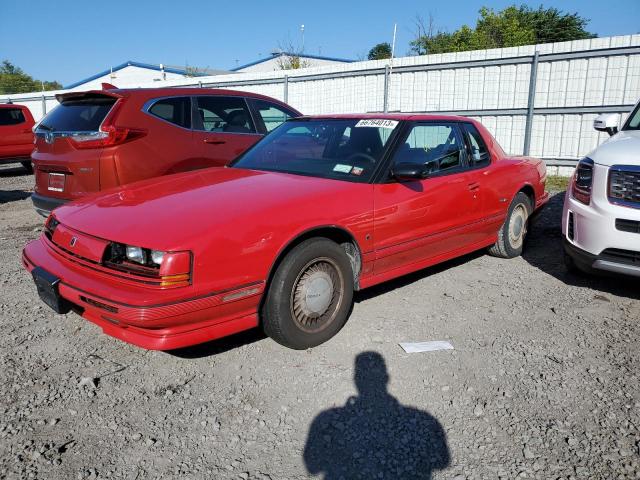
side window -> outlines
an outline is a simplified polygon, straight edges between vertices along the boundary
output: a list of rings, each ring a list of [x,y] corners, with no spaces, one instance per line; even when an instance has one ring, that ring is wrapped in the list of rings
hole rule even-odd
[[[270,132],[288,119],[295,116],[294,113],[270,102],[259,100],[255,100],[254,105],[256,110],[260,116],[265,126],[266,132]]]
[[[487,166],[490,162],[490,155],[487,147],[482,137],[476,127],[472,124],[464,123],[463,127],[467,136],[471,150],[470,154],[471,156],[470,161],[472,169],[474,167]]]
[[[210,132],[243,133],[255,133],[256,131],[246,103],[244,99],[239,97],[211,96],[199,96],[197,99],[197,109],[202,125],[199,129]]]
[[[4,108],[0,110],[0,126],[16,125],[25,122],[25,118],[23,113],[20,109],[14,108]]]
[[[430,174],[447,173],[456,171],[464,166],[462,154],[463,150],[463,140],[456,124],[419,124],[412,127],[404,143],[398,149],[394,157],[394,163],[412,163],[426,165]]]
[[[166,121],[185,128],[191,128],[191,102],[189,97],[174,97],[170,98],[162,99],[154,103],[148,110],[149,113]]]

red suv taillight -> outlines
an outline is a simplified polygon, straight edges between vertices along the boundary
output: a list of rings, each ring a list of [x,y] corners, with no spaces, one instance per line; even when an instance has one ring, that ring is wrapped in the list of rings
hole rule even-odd
[[[578,163],[572,181],[572,189],[571,191],[573,198],[587,205],[590,204],[593,182],[594,161],[588,158],[585,158]]]
[[[98,132],[80,132],[69,137],[72,145],[78,149],[85,149],[102,148],[121,144],[145,136],[148,131],[144,129],[118,126],[114,125],[115,119],[123,104],[123,100],[119,99],[114,105],[102,123]]]

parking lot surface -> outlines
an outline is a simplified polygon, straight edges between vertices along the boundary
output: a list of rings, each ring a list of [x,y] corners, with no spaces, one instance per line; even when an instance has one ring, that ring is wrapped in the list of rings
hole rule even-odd
[[[29,197],[34,178],[17,166],[0,166],[0,479],[26,478],[57,479],[113,478],[130,480],[163,478],[296,479],[303,478],[468,479],[501,478],[640,478],[640,355],[640,288],[638,280],[584,277],[567,274],[562,264],[560,222],[563,194],[556,193],[533,227],[523,258],[499,260],[479,252],[357,294],[352,316],[343,330],[330,342],[308,351],[290,351],[255,331],[177,352],[146,351],[103,335],[98,328],[74,314],[58,316],[38,300],[33,283],[21,266],[20,253],[24,243],[38,236],[43,220],[34,212]],[[399,342],[449,340],[454,350],[406,354]]]

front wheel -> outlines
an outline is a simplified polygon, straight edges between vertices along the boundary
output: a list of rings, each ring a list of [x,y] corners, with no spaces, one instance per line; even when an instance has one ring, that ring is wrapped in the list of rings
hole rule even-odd
[[[304,349],[316,346],[328,340],[336,334],[345,324],[351,309],[353,294],[353,274],[349,258],[341,246],[330,240],[323,238],[315,238],[304,241],[292,249],[285,257],[277,268],[267,292],[266,298],[262,309],[262,322],[265,333],[280,344],[295,349]]]
[[[489,248],[489,253],[494,256],[502,258],[514,258],[521,255],[528,230],[529,222],[529,218],[532,212],[531,202],[528,196],[520,191],[513,200],[509,208],[505,222],[498,232],[498,240],[494,245]]]

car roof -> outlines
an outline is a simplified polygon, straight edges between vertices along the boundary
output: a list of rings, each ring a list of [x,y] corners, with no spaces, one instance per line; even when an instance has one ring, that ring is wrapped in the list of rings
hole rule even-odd
[[[401,121],[403,120],[418,121],[422,120],[429,121],[457,121],[476,122],[472,119],[464,116],[434,114],[412,113],[366,113],[360,114],[355,113],[351,114],[334,114],[312,115],[306,115],[299,118],[305,119],[380,119]]]
[[[0,108],[14,108],[23,109],[27,108],[26,106],[18,104],[9,103],[1,104],[0,102]]]

